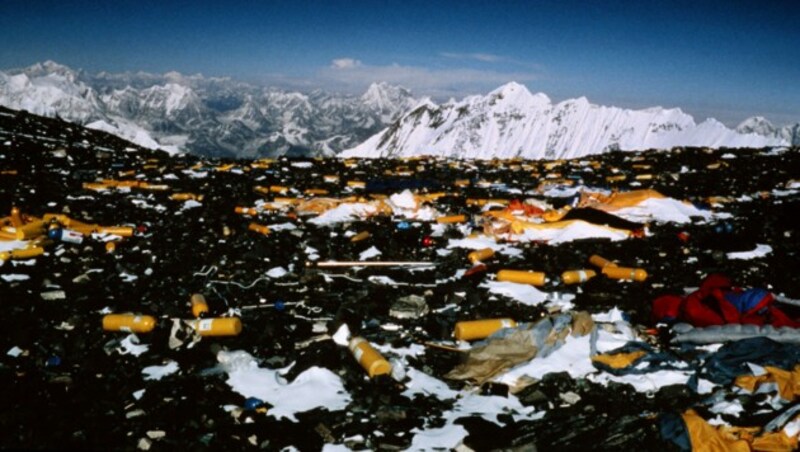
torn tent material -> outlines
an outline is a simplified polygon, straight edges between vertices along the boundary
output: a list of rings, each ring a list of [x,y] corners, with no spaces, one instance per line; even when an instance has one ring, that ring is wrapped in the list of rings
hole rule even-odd
[[[754,364],[762,367],[769,366],[785,369],[794,368],[800,361],[800,347],[788,344],[782,344],[766,338],[753,338],[736,341],[726,344],[710,355],[698,370],[697,374],[699,378],[703,378],[722,385],[730,385],[738,376],[751,374],[750,364]]]
[[[672,326],[671,330],[673,335],[671,342],[677,344],[685,343],[690,344],[712,344],[728,342],[751,338],[764,337],[782,343],[800,345],[800,329],[791,327],[775,327],[771,325],[754,325],[738,324],[716,325],[704,327],[695,327],[686,323],[679,323]]]
[[[798,449],[798,435],[796,431],[787,433],[786,429],[779,431],[764,431],[759,427],[743,427],[713,426],[694,410],[690,409],[680,415],[674,414],[666,414],[661,416],[659,421],[662,438],[682,451],[707,452],[746,452],[757,451],[788,452]]]
[[[787,326],[795,328],[800,326],[800,321],[791,318],[776,305],[773,295],[765,290],[756,288],[747,290],[735,287],[727,277],[717,274],[712,274],[705,278],[698,290],[684,297],[673,295],[661,296],[653,301],[652,313],[655,321],[671,323],[678,321],[686,322],[694,326],[702,327],[714,325],[735,324],[772,325],[776,327]]]

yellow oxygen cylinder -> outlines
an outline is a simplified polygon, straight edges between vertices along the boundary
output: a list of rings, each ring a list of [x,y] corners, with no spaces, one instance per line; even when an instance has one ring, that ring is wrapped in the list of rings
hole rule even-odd
[[[252,216],[256,216],[258,213],[257,209],[253,208],[237,206],[234,208],[235,213],[245,215]]]
[[[117,235],[124,237],[129,237],[133,236],[134,230],[132,227],[117,226],[115,227],[102,227],[97,228],[98,233],[103,233]]]
[[[486,248],[478,250],[468,253],[468,258],[474,265],[476,262],[488,260],[494,256],[494,250],[491,248]]]
[[[218,318],[200,319],[191,321],[192,328],[201,336],[235,336],[241,333],[242,327],[241,320],[237,317],[231,317],[229,318]]]
[[[102,326],[105,331],[119,331],[137,333],[147,333],[152,331],[156,325],[156,320],[154,317],[147,315],[121,314],[108,314],[103,317],[102,322]]]
[[[201,294],[193,294],[191,297],[191,305],[192,313],[194,317],[199,318],[209,313],[209,308],[204,296]]]
[[[506,269],[498,271],[496,279],[498,281],[512,282],[522,284],[528,284],[536,286],[541,286],[545,284],[547,280],[545,273],[541,272],[528,271],[510,270],[504,270]]]
[[[463,223],[467,221],[466,215],[452,215],[448,216],[444,216],[436,218],[436,222],[442,224]]]
[[[29,240],[36,237],[46,233],[46,229],[45,224],[43,220],[37,220],[16,228],[16,236],[17,240]]]
[[[19,249],[12,250],[10,251],[0,252],[0,261],[15,260],[23,260],[28,259],[42,255],[44,253],[44,249],[41,247],[31,247],[33,248]]]
[[[367,231],[363,231],[350,238],[352,243],[356,243],[357,242],[362,241],[370,237],[372,235]]]
[[[604,275],[612,279],[627,280],[631,280],[641,282],[646,280],[648,276],[646,270],[639,268],[615,267],[605,267],[602,271]]]
[[[503,328],[513,328],[517,326],[517,322],[509,318],[499,318],[495,319],[489,319],[457,322],[454,329],[454,335],[456,339],[467,341],[486,338],[497,331]]]
[[[20,228],[24,224],[21,217],[20,212],[20,211],[17,207],[13,207],[11,210],[10,216],[11,224],[14,228]]]
[[[562,280],[564,284],[573,284],[585,282],[592,278],[596,276],[596,271],[589,269],[583,269],[579,270],[574,270],[566,271],[562,273]]]
[[[248,225],[248,229],[255,232],[265,235],[267,235],[271,232],[267,226],[258,224],[256,223],[251,223]]]
[[[617,264],[614,262],[604,258],[598,255],[593,255],[589,258],[589,262],[593,265],[597,266],[598,268],[603,269],[606,267],[617,267]]]
[[[392,367],[390,363],[380,355],[380,353],[371,346],[368,341],[361,337],[352,337],[349,342],[349,348],[351,352],[360,365],[364,368],[371,379],[380,375],[387,375],[391,373]]]

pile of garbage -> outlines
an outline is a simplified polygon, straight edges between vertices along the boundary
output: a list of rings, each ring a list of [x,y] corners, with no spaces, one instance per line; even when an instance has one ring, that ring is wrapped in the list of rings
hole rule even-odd
[[[424,158],[397,160],[286,159],[247,161],[209,160],[142,149],[99,131],[3,109],[0,118],[0,283],[4,337],[0,355],[3,445],[10,448],[150,449],[175,447],[356,450],[559,448],[688,450],[710,444],[733,450],[795,450],[800,430],[797,378],[800,374],[800,285],[795,208],[800,206],[798,149],[688,149],[609,154],[568,161],[465,161]]]

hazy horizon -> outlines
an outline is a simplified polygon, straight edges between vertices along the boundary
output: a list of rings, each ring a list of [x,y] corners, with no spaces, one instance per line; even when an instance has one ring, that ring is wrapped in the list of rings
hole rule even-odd
[[[650,107],[679,108],[695,117],[697,123],[711,116],[731,127],[751,116],[763,116],[776,125],[800,122],[800,62],[792,57],[800,46],[800,10],[793,2],[673,2],[662,5],[621,2],[588,5],[581,2],[508,2],[497,5],[480,2],[324,2],[320,1],[255,3],[240,1],[222,4],[202,0],[191,4],[124,1],[98,4],[84,1],[66,3],[6,1],[0,4],[0,68],[20,68],[48,60],[87,71],[201,74],[302,91],[317,89],[354,94],[363,92],[370,83],[383,81],[410,89],[416,97],[431,97],[438,101],[486,93],[510,81],[522,83],[532,92],[545,92],[554,102],[584,96],[595,104],[637,109]]]

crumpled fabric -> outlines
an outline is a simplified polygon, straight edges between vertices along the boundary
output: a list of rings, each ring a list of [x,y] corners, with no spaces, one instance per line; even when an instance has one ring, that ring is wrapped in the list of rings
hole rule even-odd
[[[751,375],[741,375],[736,378],[734,384],[751,392],[755,392],[763,383],[775,383],[778,388],[778,393],[782,399],[789,401],[793,401],[797,399],[800,394],[800,365],[796,365],[793,370],[790,371],[771,366],[765,366],[766,373],[757,376]]]
[[[745,452],[756,451],[785,452],[796,450],[798,446],[797,436],[790,437],[782,431],[769,431],[763,432],[760,427],[736,427],[722,426],[714,427],[701,417],[694,410],[690,409],[680,415],[666,415],[661,417],[660,428],[662,438],[671,442],[682,451],[705,452]]]
[[[521,363],[526,362],[538,356],[545,357],[558,350],[564,343],[568,335],[581,336],[594,333],[596,328],[590,315],[584,311],[571,314],[563,314],[547,317],[535,323],[523,323],[514,328],[502,329],[483,341],[476,343],[466,354],[464,361],[444,376],[448,378],[458,380],[471,380],[481,384],[501,373]]]
[[[636,190],[625,192],[614,192],[608,195],[585,191],[581,192],[581,198],[579,202],[579,207],[591,207],[600,210],[613,211],[628,207],[634,206],[648,199],[655,198],[665,198],[664,195],[655,190],[649,189]]]
[[[767,338],[752,338],[741,340],[723,345],[718,351],[710,356],[698,372],[699,376],[721,385],[730,385],[738,376],[751,374],[748,362],[761,366],[772,366],[785,369],[794,368],[800,361],[800,347],[792,345],[779,343]]]

